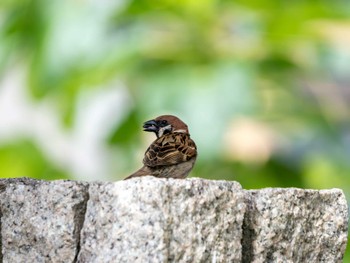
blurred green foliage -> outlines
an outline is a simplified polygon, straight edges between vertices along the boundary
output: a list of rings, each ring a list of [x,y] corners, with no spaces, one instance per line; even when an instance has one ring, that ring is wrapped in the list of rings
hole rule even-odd
[[[0,163],[2,164],[2,168],[0,172],[0,178],[12,178],[22,176],[26,176],[30,175],[30,177],[41,179],[69,179],[68,175],[58,169],[49,163],[36,146],[31,142],[27,140],[18,140],[18,141],[4,145],[0,149]]]
[[[96,128],[106,129],[101,146],[108,151],[109,179],[121,179],[141,165],[142,154],[148,144],[141,130],[142,122],[158,115],[169,113],[176,114],[189,124],[191,134],[198,146],[199,158],[192,175],[213,179],[239,180],[245,188],[273,187],[342,188],[350,197],[350,24],[350,1],[276,1],[260,0],[238,1],[189,0],[185,1],[163,0],[100,1],[34,0],[16,1],[5,0],[0,3],[0,96],[8,82],[4,81],[14,68],[24,73],[23,87],[34,104],[49,103],[56,109],[64,132],[79,137],[79,110],[85,94],[104,91],[106,86],[125,91],[129,100],[119,104],[122,109],[117,122],[110,118],[111,130],[102,125]],[[74,169],[69,169],[53,158],[46,158],[46,150],[30,133],[9,139],[0,133],[0,177],[28,176],[47,179],[66,178],[77,178]],[[0,128],[9,126],[0,116]],[[1,113],[11,120],[12,112]]]

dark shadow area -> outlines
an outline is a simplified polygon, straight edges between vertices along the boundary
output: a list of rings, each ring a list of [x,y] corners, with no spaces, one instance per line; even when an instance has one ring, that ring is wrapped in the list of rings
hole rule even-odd
[[[74,220],[74,224],[75,228],[73,233],[77,243],[76,251],[75,256],[73,262],[78,262],[78,257],[80,252],[81,246],[81,232],[84,224],[87,207],[87,203],[89,199],[89,185],[86,185],[84,190],[83,191],[84,198],[82,202],[78,204],[73,207],[74,213],[75,211]]]
[[[0,206],[0,263],[3,263],[2,244],[2,215],[1,204]],[[5,191],[6,187],[6,186],[3,182],[3,180],[0,180],[0,196],[1,198],[1,193]]]
[[[254,203],[253,205],[252,197],[253,193],[249,193],[247,190],[245,197],[246,209],[243,222],[242,229],[242,242],[241,240],[242,248],[242,263],[248,263],[253,261],[254,259],[253,245],[252,243],[256,236],[254,229],[252,229],[252,221],[251,223],[252,218],[251,214],[253,209]]]

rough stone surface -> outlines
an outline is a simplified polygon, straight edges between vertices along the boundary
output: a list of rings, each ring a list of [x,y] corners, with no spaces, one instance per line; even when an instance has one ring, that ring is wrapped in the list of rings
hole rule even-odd
[[[277,188],[248,191],[242,190],[238,183],[222,181],[210,181],[196,178],[180,180],[146,177],[111,183],[90,183],[66,181],[41,181],[24,178],[0,180],[0,262],[139,262],[328,262],[341,262],[347,242],[347,203],[342,191],[337,189],[316,191],[290,188],[282,189]]]
[[[90,199],[88,203],[86,217],[81,237],[82,244],[78,262],[225,262],[241,262],[241,246],[243,217],[245,209],[243,192],[239,184],[233,182],[215,181],[196,179],[182,180],[149,178],[138,178],[116,183],[92,184],[89,191]]]
[[[0,208],[2,213],[1,222],[2,250],[3,262],[73,262],[77,255],[79,248],[80,231],[82,226],[85,212],[84,205],[88,199],[87,184],[68,181],[45,182],[24,178],[16,179],[0,180]]]
[[[2,218],[2,214],[1,205],[0,207],[0,263],[4,262],[3,261],[2,248],[2,233],[1,229],[2,225],[1,222]],[[5,189],[5,185],[2,185],[0,180],[0,195]]]
[[[171,218],[168,223],[170,238],[168,249],[168,258],[169,262],[241,262],[241,250],[242,228],[245,210],[244,195],[240,185],[236,183],[224,181],[210,181],[206,180],[190,179],[175,187],[171,187],[168,192],[169,212]]]
[[[244,222],[243,239],[243,262],[342,262],[343,255],[347,244],[347,221],[348,219],[346,199],[341,190],[336,189],[319,191],[298,189],[291,188],[287,189],[278,189],[266,189],[255,191],[247,191],[246,197],[247,203],[247,211]]]

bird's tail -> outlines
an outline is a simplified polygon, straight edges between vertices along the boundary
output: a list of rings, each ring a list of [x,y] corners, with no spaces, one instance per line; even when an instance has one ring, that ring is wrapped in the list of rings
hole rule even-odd
[[[124,179],[125,180],[127,180],[135,177],[139,177],[143,176],[152,175],[150,169],[146,166],[144,166],[138,170]]]

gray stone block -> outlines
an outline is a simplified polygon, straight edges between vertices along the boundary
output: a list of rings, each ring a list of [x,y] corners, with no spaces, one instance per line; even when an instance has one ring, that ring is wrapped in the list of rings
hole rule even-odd
[[[272,188],[260,190],[247,191],[246,199],[247,201],[247,211],[244,222],[243,239],[243,262],[342,262],[343,257],[347,242],[347,225],[348,217],[346,200],[344,195],[341,190],[337,189],[319,191],[290,188],[285,189]]]
[[[235,182],[219,181],[213,181],[197,179],[190,179],[174,187],[170,187],[168,193],[170,219],[168,226],[170,237],[168,257],[169,262],[241,262],[241,252],[242,226],[245,212],[244,193],[239,184]]]
[[[289,188],[283,189],[268,189],[244,191],[237,182],[212,181],[195,178],[181,180],[146,177],[111,183],[87,183],[67,181],[57,181],[47,182],[24,178],[0,180],[0,262],[170,262],[341,262],[347,242],[347,228],[348,214],[346,199],[341,190],[336,189],[319,191]]]
[[[73,262],[79,249],[80,232],[83,222],[86,204],[88,197],[87,184],[68,181],[60,181],[48,182],[29,179],[25,178],[18,179],[0,180],[0,207],[2,215],[1,220],[2,254],[3,258],[3,262]]]
[[[197,179],[182,180],[170,179],[159,179],[151,177],[145,177],[115,183],[95,184],[90,186],[90,199],[88,203],[86,218],[82,232],[82,244],[78,262],[225,262],[241,262],[241,247],[243,215],[245,211],[244,196],[239,184],[234,182],[212,181]]]
[[[2,225],[1,220],[2,222],[2,210],[0,205],[0,263],[4,262],[3,261],[2,248],[2,230],[1,232]],[[5,189],[5,185],[2,185],[0,180],[0,197],[1,199],[1,194]]]

